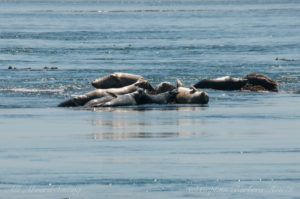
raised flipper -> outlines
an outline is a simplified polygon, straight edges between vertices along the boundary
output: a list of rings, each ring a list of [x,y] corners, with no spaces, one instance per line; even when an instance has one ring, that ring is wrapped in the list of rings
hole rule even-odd
[[[196,92],[198,90],[192,85],[190,85],[191,93],[191,94]]]
[[[177,84],[177,88],[180,87],[184,87],[184,84],[178,79],[176,79]]]

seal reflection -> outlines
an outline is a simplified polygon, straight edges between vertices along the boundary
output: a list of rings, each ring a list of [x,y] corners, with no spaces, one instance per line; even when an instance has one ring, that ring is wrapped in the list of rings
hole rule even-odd
[[[206,135],[205,131],[201,130],[200,126],[204,123],[206,123],[206,118],[196,116],[194,111],[200,114],[207,109],[207,107],[199,106],[158,106],[156,105],[151,107],[147,106],[142,107],[112,108],[99,109],[95,110],[96,117],[92,120],[93,132],[88,135],[88,139],[103,140],[139,139],[158,138],[191,137],[197,135]]]

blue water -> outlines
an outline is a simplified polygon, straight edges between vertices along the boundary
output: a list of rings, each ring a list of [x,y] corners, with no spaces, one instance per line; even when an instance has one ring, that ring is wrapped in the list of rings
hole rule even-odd
[[[183,1],[119,0],[107,1],[89,0],[42,1],[36,0],[0,0],[0,198],[145,198],[297,198],[300,194],[300,94],[300,53],[300,1],[294,0],[243,1],[239,0],[191,0]],[[280,83],[278,93],[231,92],[207,90],[211,100],[207,106],[184,105],[150,106],[98,109],[93,111],[74,108],[56,108],[57,104],[66,99],[92,90],[90,83],[95,78],[117,71],[142,75],[155,85],[163,81],[174,82],[178,78],[187,86],[204,78],[228,75],[238,77],[253,72],[265,74]],[[58,68],[58,70],[43,70],[45,66]],[[276,57],[289,59],[293,61],[274,60]],[[9,65],[16,66],[17,70],[7,70]]]

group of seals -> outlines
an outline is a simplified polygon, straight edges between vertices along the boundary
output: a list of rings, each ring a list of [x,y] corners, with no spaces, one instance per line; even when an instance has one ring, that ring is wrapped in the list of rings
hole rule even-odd
[[[96,79],[91,83],[96,89],[85,94],[72,98],[61,103],[57,106],[64,107],[75,107],[77,106],[94,107],[123,106],[128,105],[153,104],[159,104],[180,103],[207,104],[209,100],[208,94],[204,91],[200,91],[195,88],[184,88],[182,83],[178,80],[177,88],[169,82],[164,82],[160,84],[154,89],[148,81],[141,76],[127,73],[113,73],[97,79]]]
[[[238,90],[261,91],[267,91],[278,92],[277,87],[279,84],[266,76],[261,74],[252,73],[248,74],[241,78],[236,78],[228,76],[212,79],[204,79],[193,85],[188,88],[184,87],[180,80],[177,79],[177,86],[175,86],[169,82],[163,82],[157,85],[155,89],[152,86],[146,79],[139,75],[124,73],[113,73],[96,79],[91,83],[96,89],[85,94],[67,100],[59,104],[60,107],[84,106],[87,107],[103,107],[148,104],[167,104],[171,103],[188,104],[207,104],[209,101],[209,95],[204,91],[199,90],[196,88],[206,88],[220,90]]]
[[[98,99],[105,97],[107,97],[108,100],[109,98],[106,96],[114,96],[123,95],[135,92],[136,91],[140,88],[144,89],[150,92],[153,92],[154,90],[153,88],[147,80],[141,79],[139,79],[133,84],[121,87],[119,85],[117,88],[97,89],[94,90],[87,93],[83,95],[78,96],[65,101],[59,104],[59,106],[63,107],[78,106],[82,106],[84,105],[91,100]],[[115,99],[114,98],[110,98],[110,101],[111,100]]]
[[[131,93],[126,94],[122,95],[113,95],[107,96],[100,98],[95,99],[90,101],[83,106],[88,107],[104,107],[123,106],[135,105],[148,104],[166,104],[170,103],[175,99],[177,92],[176,90],[170,91],[155,95],[150,94],[146,92],[142,89],[138,89],[138,90]]]

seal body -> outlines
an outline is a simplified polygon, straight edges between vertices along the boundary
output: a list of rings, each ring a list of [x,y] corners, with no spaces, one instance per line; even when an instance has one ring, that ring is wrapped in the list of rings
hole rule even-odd
[[[193,89],[181,87],[178,88],[178,93],[176,96],[176,103],[183,104],[207,104],[209,101],[209,97],[207,93],[203,91],[196,91]]]
[[[244,78],[248,80],[247,81],[248,85],[243,89],[247,90],[262,91],[267,90],[265,91],[270,91],[277,92],[279,84],[275,81],[262,74],[251,73],[244,76]]]
[[[172,90],[176,89],[176,85],[175,87],[172,83],[168,82],[163,82],[159,84],[158,84],[155,89],[155,94],[158,94],[163,93],[168,91],[172,91]]]
[[[269,91],[276,92],[278,91],[277,87],[280,85],[275,81],[262,74],[251,73],[246,75],[242,78],[236,78],[228,76],[218,78],[214,79],[205,79],[200,81],[194,85],[194,87],[199,88],[207,88],[219,90],[239,90],[260,91]]]
[[[107,107],[124,106],[136,105],[139,103],[140,99],[143,94],[144,91],[142,89],[138,89],[137,91],[130,93],[122,95],[118,95],[114,98],[106,102],[100,104],[96,104],[98,105],[93,107]]]
[[[117,97],[116,95],[109,95],[101,98],[97,98],[89,101],[83,106],[88,107],[97,107],[104,103],[105,103],[112,100],[113,99]]]
[[[191,86],[191,88],[187,88],[183,87],[183,84],[177,78],[177,89],[178,93],[176,96],[176,103],[185,104],[207,104],[209,101],[209,97],[207,93],[206,92],[197,90],[194,86]]]
[[[142,88],[147,90],[150,92],[154,92],[154,90],[150,83],[146,80],[140,78],[137,82],[131,85],[120,88],[100,89],[96,89],[83,95],[78,96],[63,102],[58,105],[60,107],[71,107],[82,106],[88,102],[89,101],[98,98],[100,98],[111,95],[122,95],[134,92],[135,91],[139,88]]]
[[[178,93],[177,89],[173,89],[172,91],[169,91],[162,93],[154,95],[149,94],[145,92],[142,96],[140,100],[139,104],[166,104],[171,103],[175,101],[176,96]]]
[[[132,74],[126,73],[112,73],[100,78],[93,80],[91,84],[96,88],[102,89],[113,88],[119,88],[130,85],[136,82],[140,79],[143,79],[143,77],[139,75]]]
[[[247,79],[241,78],[235,78],[228,76],[224,76],[226,77],[222,77],[214,79],[205,79],[200,81],[194,85],[194,87],[199,88],[207,88],[219,90],[241,90],[247,83],[248,82]]]

